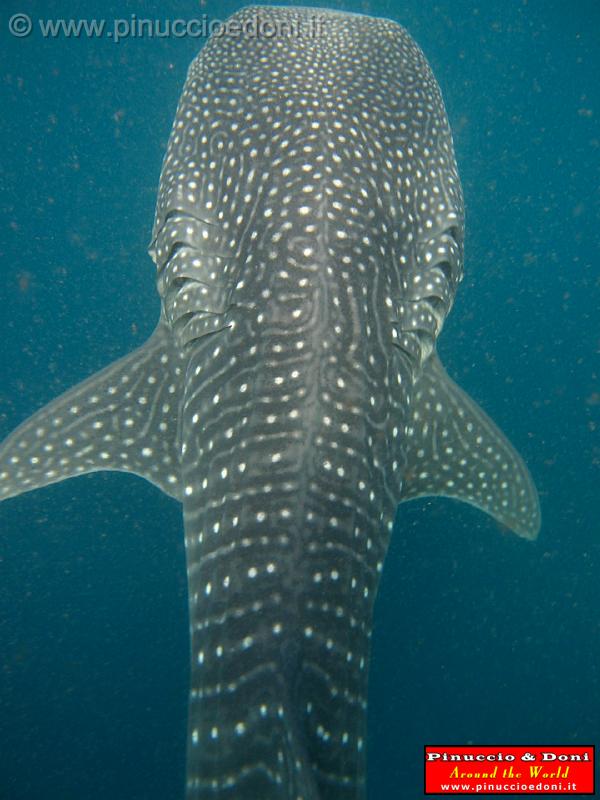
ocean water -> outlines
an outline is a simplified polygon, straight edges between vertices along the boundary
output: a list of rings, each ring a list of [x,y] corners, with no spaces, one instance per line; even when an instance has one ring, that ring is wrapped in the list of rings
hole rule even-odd
[[[407,0],[403,2],[335,2],[337,8],[388,16],[405,25],[424,50],[441,85],[454,134],[467,211],[465,279],[438,346],[448,371],[498,423],[526,459],[540,492],[544,525],[537,543],[519,540],[470,507],[437,498],[401,506],[377,601],[370,683],[369,800],[423,797],[423,744],[450,743],[594,744],[600,740],[600,358],[600,102],[600,4],[595,0],[510,0],[478,3],[458,0]],[[11,37],[7,20],[18,11],[39,18],[159,18],[224,17],[240,6],[232,3],[3,0],[0,12],[0,438],[54,396],[144,341],[159,315],[152,263],[147,255],[161,161],[186,69],[202,42],[194,38],[112,39]],[[142,480],[128,475],[95,474],[10,500],[0,507],[0,800],[177,800],[183,796],[188,638],[182,523],[179,507]]]

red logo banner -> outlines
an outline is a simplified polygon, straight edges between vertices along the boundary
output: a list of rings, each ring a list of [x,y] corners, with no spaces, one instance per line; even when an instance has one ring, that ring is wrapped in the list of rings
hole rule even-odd
[[[472,794],[489,795],[493,794],[516,795],[561,795],[594,794],[594,746],[567,746],[549,745],[519,746],[443,746],[425,746],[425,795],[449,795]]]

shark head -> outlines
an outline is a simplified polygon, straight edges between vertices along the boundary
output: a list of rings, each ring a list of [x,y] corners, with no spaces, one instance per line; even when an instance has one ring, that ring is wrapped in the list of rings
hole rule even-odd
[[[240,10],[211,38],[189,69],[163,165],[151,249],[162,307],[159,325],[146,345],[82,383],[30,418],[5,441],[0,452],[0,498],[5,498],[76,475],[102,469],[132,471],[146,478],[183,504],[190,609],[191,665],[186,798],[253,800],[358,800],[365,797],[365,736],[369,648],[373,605],[398,502],[423,495],[445,495],[476,505],[521,536],[534,539],[541,523],[537,495],[524,463],[491,420],[448,378],[436,354],[436,342],[463,275],[463,202],[450,131],[439,88],[419,48],[403,28],[388,20],[322,10],[260,7]]]

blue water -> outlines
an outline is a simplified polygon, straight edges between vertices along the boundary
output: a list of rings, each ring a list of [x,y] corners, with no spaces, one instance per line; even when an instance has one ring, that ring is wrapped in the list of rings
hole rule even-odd
[[[414,502],[400,508],[376,610],[370,693],[369,766],[370,800],[423,797],[422,747],[427,743],[598,743],[600,738],[600,491],[600,284],[599,274],[600,58],[600,4],[595,0],[533,0],[475,3],[464,0],[410,0],[400,3],[342,2],[335,7],[390,16],[405,25],[423,48],[442,87],[453,130],[467,208],[466,276],[438,347],[449,372],[493,417],[524,456],[540,491],[544,523],[538,543],[519,541],[470,507],[438,499]],[[43,39],[38,33],[21,40],[8,35],[7,19],[18,10],[36,18],[61,17],[226,17],[238,5],[149,0],[96,3],[4,0],[0,14],[0,213],[0,434],[4,435],[46,401],[145,340],[159,313],[147,252],[161,161],[185,72],[200,43],[193,39]],[[179,507],[141,479],[98,473],[6,502],[0,510],[0,800],[180,800],[183,781],[188,651],[183,540]]]

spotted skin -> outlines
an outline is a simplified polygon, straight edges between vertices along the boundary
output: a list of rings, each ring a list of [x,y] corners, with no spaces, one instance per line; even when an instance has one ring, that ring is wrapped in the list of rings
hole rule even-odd
[[[183,502],[190,610],[191,660],[186,797],[190,800],[360,800],[365,797],[365,736],[367,681],[372,609],[398,502],[425,494],[450,496],[476,505],[525,538],[535,538],[540,522],[537,494],[523,462],[496,427],[445,374],[434,347],[463,273],[463,202],[449,127],[437,84],[418,46],[396,22],[336,12],[262,7],[243,9],[231,19],[246,33],[212,37],[190,67],[164,161],[151,248],[162,305],[160,325],[146,346],[75,388],[20,426],[0,450],[0,494],[3,498],[95,469],[122,469],[140,474]],[[268,23],[275,35],[253,36],[252,26]]]

